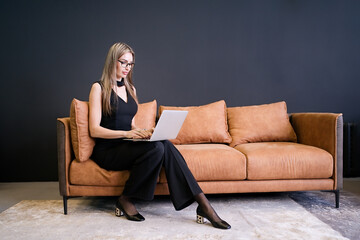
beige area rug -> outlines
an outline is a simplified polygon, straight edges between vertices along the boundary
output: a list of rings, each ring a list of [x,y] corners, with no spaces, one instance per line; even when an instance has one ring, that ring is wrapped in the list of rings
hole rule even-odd
[[[119,218],[114,216],[114,198],[68,199],[68,215],[63,215],[62,201],[56,200],[29,200],[23,201],[5,211],[0,214],[0,239],[4,240],[9,239],[37,239],[160,239],[262,239],[266,240],[277,239],[303,239],[310,240],[347,239],[307,211],[301,206],[285,195],[272,195],[252,198],[248,197],[230,197],[224,196],[211,199],[212,204],[222,218],[229,222],[233,228],[229,230],[214,229],[209,223],[202,225],[196,223],[195,204],[179,212],[175,211],[168,198],[158,198],[151,202],[137,202],[137,207],[147,220],[143,222],[130,222],[123,217]]]

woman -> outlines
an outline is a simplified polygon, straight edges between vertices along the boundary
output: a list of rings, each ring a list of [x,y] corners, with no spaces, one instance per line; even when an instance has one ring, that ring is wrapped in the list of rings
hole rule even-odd
[[[135,54],[131,47],[123,43],[116,43],[109,50],[105,63],[101,79],[99,82],[94,83],[91,89],[89,99],[89,125],[91,137],[96,138],[96,144],[91,158],[101,167],[108,170],[131,170],[129,178],[126,183],[122,194],[116,202],[116,216],[121,216],[122,212],[128,220],[141,221],[146,219],[137,211],[131,199],[153,200],[154,191],[161,168],[164,166],[169,188],[171,199],[176,210],[180,210],[188,206],[195,201],[199,204],[197,211],[197,223],[203,223],[204,218],[208,219],[215,228],[228,229],[232,226],[220,219],[202,191],[188,168],[184,159],[170,141],[145,142],[124,141],[123,138],[150,138],[153,129],[139,129],[134,126],[133,118],[137,111],[138,101],[132,79],[132,75],[135,62]]]

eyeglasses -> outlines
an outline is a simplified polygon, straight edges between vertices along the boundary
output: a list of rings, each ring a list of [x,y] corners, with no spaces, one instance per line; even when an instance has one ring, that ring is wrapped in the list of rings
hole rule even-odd
[[[126,67],[130,66],[130,68],[133,68],[135,64],[136,63],[129,63],[124,61],[118,60],[118,62],[120,62],[122,67],[126,68]]]

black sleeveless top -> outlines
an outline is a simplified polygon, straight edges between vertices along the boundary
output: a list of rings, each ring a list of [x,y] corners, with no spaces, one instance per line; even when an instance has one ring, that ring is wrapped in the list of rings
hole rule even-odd
[[[136,113],[138,109],[137,104],[131,95],[126,91],[127,97],[127,102],[118,96],[114,90],[112,90],[111,97],[111,104],[112,110],[110,115],[108,115],[103,112],[100,124],[100,126],[113,130],[120,130],[127,131],[131,130],[131,126],[132,120]],[[96,145],[111,145],[118,142],[123,139],[108,139],[96,138]],[[100,85],[101,86],[100,82],[98,82]]]

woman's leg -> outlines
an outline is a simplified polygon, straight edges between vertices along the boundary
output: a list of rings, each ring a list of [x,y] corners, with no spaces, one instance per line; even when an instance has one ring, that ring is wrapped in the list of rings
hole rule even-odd
[[[124,211],[129,215],[134,215],[138,213],[134,205],[130,199],[135,198],[145,200],[152,200],[158,177],[162,166],[164,151],[163,143],[158,142],[129,142],[125,141],[120,143],[115,147],[93,154],[95,161],[103,168],[110,170],[130,170],[130,176],[126,183],[122,194],[119,198],[119,202]]]
[[[167,141],[161,141],[164,145],[164,166],[171,199],[176,210],[180,210],[190,205],[196,200],[193,197],[203,192],[202,191],[197,182],[193,176],[180,152],[176,148],[171,142]]]
[[[140,199],[145,200],[152,200],[154,196],[154,193],[159,174],[163,164],[164,146],[159,142],[143,142],[137,145],[138,149],[132,149],[143,153],[134,160],[130,169],[130,175],[125,185],[124,190],[122,194],[128,197]]]
[[[230,225],[224,221],[219,217],[202,191],[197,182],[193,176],[180,152],[176,148],[171,142],[167,141],[163,141],[164,147],[164,165],[170,193],[172,201],[176,210],[180,210],[188,206],[195,201],[199,204],[200,211],[197,208],[197,213],[206,218],[210,221],[214,227],[225,229],[229,229]]]
[[[128,215],[134,215],[139,214],[131,200],[131,198],[146,200],[152,200],[153,198],[156,185],[157,181],[162,165],[164,150],[162,144],[157,142],[151,143],[146,141],[145,144],[137,144],[139,148],[137,151],[143,152],[143,154],[134,160],[130,169],[130,174],[129,178],[126,183],[122,194],[119,198],[120,203]]]

